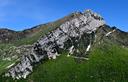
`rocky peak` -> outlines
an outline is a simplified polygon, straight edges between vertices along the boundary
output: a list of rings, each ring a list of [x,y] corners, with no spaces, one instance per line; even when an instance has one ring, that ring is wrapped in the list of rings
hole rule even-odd
[[[100,15],[96,13],[91,10],[89,10],[89,9],[85,11],[84,14],[85,15],[88,17],[94,17],[95,19],[104,20],[101,15]]]
[[[74,53],[78,55],[75,56],[81,56],[85,57],[89,50],[90,50],[91,46],[92,45],[95,38],[94,36],[95,31],[101,26],[105,24],[105,22],[98,14],[91,12],[93,11],[88,10],[84,13],[82,13],[82,14],[75,17],[73,17],[73,19],[68,20],[63,23],[56,29],[50,32],[41,38],[31,46],[34,46],[28,50],[30,51],[26,53],[23,53],[23,57],[21,59],[19,63],[9,69],[5,76],[11,77],[15,79],[26,78],[33,70],[34,64],[36,64],[41,61],[48,59],[54,59],[61,54],[61,50],[68,51],[70,55]],[[81,45],[83,49],[82,50],[78,48]]]

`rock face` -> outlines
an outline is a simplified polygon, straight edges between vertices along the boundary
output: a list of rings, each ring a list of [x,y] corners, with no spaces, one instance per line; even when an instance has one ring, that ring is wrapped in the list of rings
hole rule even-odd
[[[69,52],[69,54],[77,53],[77,55],[82,56],[86,56],[87,53],[91,47],[91,43],[92,45],[95,37],[95,31],[101,26],[105,24],[105,22],[101,16],[89,10],[85,11],[87,12],[81,13],[81,15],[77,17],[75,17],[75,18],[68,21],[67,21],[61,25],[56,29],[50,32],[46,35],[38,40],[37,42],[33,44],[33,47],[29,48],[28,52],[24,52],[23,56],[18,64],[17,64],[9,69],[5,76],[11,77],[15,79],[26,78],[33,70],[34,65],[41,61],[42,61],[46,59],[56,59],[56,57],[60,55],[62,50],[68,50]],[[78,49],[77,46],[78,48],[81,44],[83,48],[84,49]]]

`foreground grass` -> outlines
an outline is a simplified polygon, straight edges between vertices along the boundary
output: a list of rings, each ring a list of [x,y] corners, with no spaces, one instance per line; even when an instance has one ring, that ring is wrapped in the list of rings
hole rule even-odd
[[[104,45],[106,46],[101,46],[101,48],[95,49],[92,53],[92,55],[90,55],[90,60],[88,64],[89,69],[88,71],[91,77],[92,76],[94,80],[95,78],[95,82],[128,82],[128,49],[122,48],[118,46],[108,46]]]
[[[50,60],[46,62],[42,63],[41,63],[35,68],[33,73],[25,80],[15,80],[15,81],[16,82],[128,82],[128,49],[123,48],[118,46],[105,46],[107,45],[98,48],[95,48],[90,55],[89,60],[90,61],[85,60],[83,61],[79,61],[73,58],[65,56],[68,54],[66,53],[65,53],[59,57],[55,60]],[[11,79],[1,78],[0,81],[3,82],[15,82]]]
[[[5,60],[7,61],[3,60],[0,60],[0,74],[4,72],[3,71],[7,70],[7,67],[16,61],[9,61]]]

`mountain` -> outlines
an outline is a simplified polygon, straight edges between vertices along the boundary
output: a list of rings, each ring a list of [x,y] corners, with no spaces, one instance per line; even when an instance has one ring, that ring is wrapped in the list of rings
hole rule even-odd
[[[2,66],[0,70],[1,78],[0,78],[2,82],[13,82],[14,80],[17,82],[40,82],[44,81],[49,82],[53,81],[58,82],[85,82],[84,79],[88,82],[101,82],[105,81],[112,82],[118,82],[116,81],[122,82],[120,81],[125,82],[128,80],[127,77],[127,69],[124,68],[128,66],[127,64],[128,62],[127,60],[128,56],[128,33],[120,30],[119,29],[115,27],[111,27],[106,24],[104,19],[98,14],[91,11],[92,10],[87,10],[84,12],[76,12],[69,15],[61,19],[54,22],[49,23],[36,26],[30,29],[25,30],[18,32],[6,29],[2,29],[1,28],[0,33],[4,35],[0,35],[0,40],[2,44],[1,46],[0,44],[1,49],[0,54],[1,52],[1,62],[3,62],[6,64],[0,63],[1,67]],[[117,77],[121,77],[119,78],[117,80]],[[115,77],[112,76],[114,75]]]

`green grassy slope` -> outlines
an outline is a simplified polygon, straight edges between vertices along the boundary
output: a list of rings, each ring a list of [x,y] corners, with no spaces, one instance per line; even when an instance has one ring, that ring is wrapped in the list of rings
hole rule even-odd
[[[68,54],[64,53],[59,57],[55,60],[50,60],[44,63],[39,63],[41,64],[37,66],[34,71],[27,79],[28,80],[15,80],[15,82],[124,82],[128,82],[128,50],[127,48],[123,48],[118,46],[103,45],[103,46],[93,49],[89,57],[89,60],[84,60],[80,62],[79,60],[79,62],[75,59],[71,57],[67,57],[66,55]],[[1,82],[14,82],[13,80],[8,80],[10,79],[3,78],[2,80],[1,78]]]

